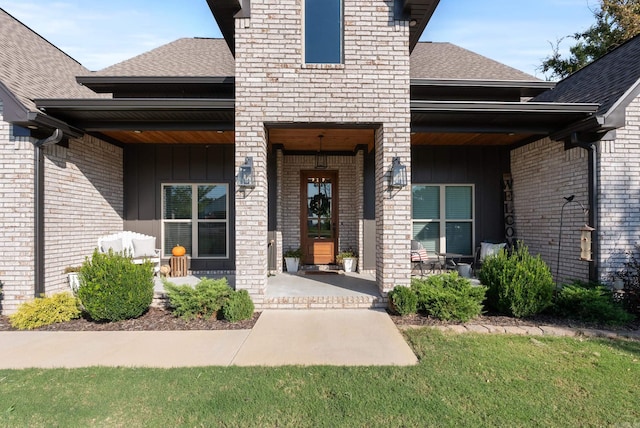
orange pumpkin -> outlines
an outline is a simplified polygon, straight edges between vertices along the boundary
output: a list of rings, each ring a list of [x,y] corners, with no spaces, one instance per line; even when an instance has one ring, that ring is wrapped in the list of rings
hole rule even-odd
[[[177,257],[182,256],[184,256],[186,253],[186,248],[180,245],[176,245],[172,250],[172,255]]]

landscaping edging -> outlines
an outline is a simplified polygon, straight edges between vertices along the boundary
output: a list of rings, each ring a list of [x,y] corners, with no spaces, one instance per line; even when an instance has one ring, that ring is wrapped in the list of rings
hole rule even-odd
[[[431,328],[445,332],[462,333],[499,334],[507,334],[539,336],[576,337],[580,336],[585,337],[598,337],[614,339],[628,339],[640,341],[640,331],[615,331],[599,329],[582,328],[560,327],[547,325],[533,326],[506,326],[486,324],[454,324],[450,325],[439,325],[435,326],[423,325],[399,325],[398,327],[401,331],[424,327]]]

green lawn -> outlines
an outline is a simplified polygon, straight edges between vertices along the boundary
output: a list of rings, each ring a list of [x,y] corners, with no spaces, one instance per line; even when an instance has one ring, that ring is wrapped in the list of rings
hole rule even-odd
[[[112,368],[0,371],[0,426],[59,427],[109,426],[129,427],[212,426],[389,426],[598,426],[640,426],[640,343],[599,339],[549,338],[497,335],[443,334],[428,328],[406,332],[421,361],[419,365],[406,368],[383,367],[322,367],[151,369],[122,369]]]

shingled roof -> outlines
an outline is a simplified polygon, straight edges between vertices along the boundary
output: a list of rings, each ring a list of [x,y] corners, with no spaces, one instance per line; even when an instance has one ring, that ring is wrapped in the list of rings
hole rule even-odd
[[[193,76],[198,77],[221,76],[234,76],[235,70],[234,59],[230,52],[224,39],[196,38],[182,38],[94,73],[93,76],[142,76],[165,77]]]
[[[75,77],[90,72],[86,68],[2,9],[0,9],[0,84],[25,108],[30,111],[37,111],[36,107],[32,100],[36,98],[87,98],[104,97],[77,83]]]
[[[106,76],[114,77],[149,76],[157,77],[184,76],[204,77],[209,76],[234,76],[234,59],[223,39],[183,38],[92,74],[94,77]],[[411,78],[436,79],[534,81],[539,79],[525,73],[450,43],[419,42],[411,55]]]
[[[609,115],[618,107],[626,107],[631,100],[637,96],[640,91],[640,36],[636,36],[609,53],[561,81],[557,83],[556,87],[541,94],[531,101],[547,102],[594,103],[600,104],[597,115]]]
[[[411,78],[465,80],[493,80],[516,81],[536,81],[540,80],[533,76],[458,46],[450,43],[437,42],[420,42],[416,46],[411,56]]]

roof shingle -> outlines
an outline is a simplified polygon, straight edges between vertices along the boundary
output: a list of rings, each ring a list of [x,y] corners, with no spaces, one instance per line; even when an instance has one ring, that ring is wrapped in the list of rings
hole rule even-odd
[[[76,75],[88,74],[89,70],[16,19],[5,11],[0,8],[0,80],[17,98],[26,108],[32,111],[36,111],[36,107],[32,100],[36,98],[87,98],[104,97],[78,84],[75,79]]]

